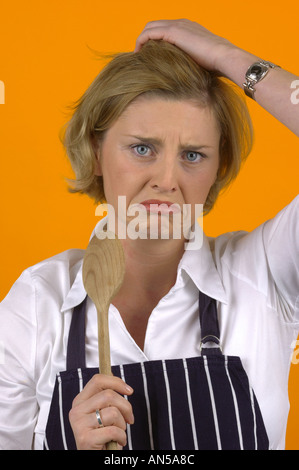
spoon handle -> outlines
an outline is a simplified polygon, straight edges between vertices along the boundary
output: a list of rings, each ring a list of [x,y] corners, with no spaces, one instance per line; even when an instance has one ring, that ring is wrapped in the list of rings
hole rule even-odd
[[[106,450],[118,450],[118,446],[117,442],[113,441],[111,441],[107,443],[106,446]]]
[[[102,311],[105,309],[97,309],[98,325],[98,339],[99,355],[100,373],[107,375],[112,375],[111,367],[110,352],[109,330],[108,323],[108,311]],[[111,441],[106,444],[106,450],[118,450],[118,445],[116,441]]]
[[[108,315],[109,305],[104,308],[97,308],[98,332],[98,341],[99,359],[99,363],[100,373],[107,375],[112,375],[111,367],[110,352],[109,328],[108,325]]]

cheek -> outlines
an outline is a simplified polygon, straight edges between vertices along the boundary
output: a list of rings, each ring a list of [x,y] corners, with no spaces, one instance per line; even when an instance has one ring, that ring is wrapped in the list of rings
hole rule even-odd
[[[118,196],[125,196],[128,202],[132,197],[132,192],[134,188],[134,183],[136,187],[136,175],[134,176],[128,165],[124,164],[120,159],[115,158],[115,155],[109,159],[109,155],[106,153],[104,163],[102,167],[103,173],[103,181],[105,197],[108,203],[112,204],[116,209],[118,202]]]
[[[205,201],[211,188],[215,181],[216,177],[216,173],[213,172],[213,174],[203,174],[199,175],[191,181],[189,180],[186,186],[188,194],[188,199],[195,203],[199,203],[203,204]]]

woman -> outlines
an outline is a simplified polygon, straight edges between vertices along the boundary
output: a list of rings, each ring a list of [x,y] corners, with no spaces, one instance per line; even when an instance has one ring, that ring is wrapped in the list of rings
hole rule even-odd
[[[289,98],[295,76],[270,64],[255,65],[259,58],[238,48],[188,20],[150,22],[138,38],[135,53],[119,55],[110,62],[81,99],[66,131],[65,144],[76,174],[73,190],[84,192],[99,201],[104,197],[115,211],[118,221],[124,220],[118,209],[119,196],[125,196],[125,225],[133,221],[127,210],[132,206],[145,207],[148,225],[157,211],[161,225],[155,238],[122,238],[126,262],[125,280],[109,311],[111,357],[114,377],[97,374],[97,344],[95,307],[87,296],[81,279],[83,250],[70,250],[25,271],[1,304],[2,339],[7,359],[1,367],[1,405],[0,442],[2,448],[103,449],[111,440],[128,449],[283,449],[288,410],[287,379],[290,362],[290,345],[298,333],[299,237],[298,198],[273,219],[249,234],[239,232],[210,239],[204,237],[199,249],[185,250],[185,237],[174,237],[174,212],[169,209],[173,204],[181,210],[188,204],[191,209],[191,224],[195,224],[195,206],[201,203],[205,213],[211,210],[219,192],[234,179],[251,148],[251,125],[245,104],[235,91],[219,75],[225,76],[244,90],[299,136],[299,112]],[[170,220],[170,236],[164,240],[160,231],[163,222],[162,203]]]

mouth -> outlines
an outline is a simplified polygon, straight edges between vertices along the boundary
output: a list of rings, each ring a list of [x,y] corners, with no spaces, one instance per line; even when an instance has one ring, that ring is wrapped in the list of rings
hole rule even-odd
[[[170,201],[166,201],[155,199],[149,199],[151,200],[146,200],[140,203],[139,204],[145,207],[147,211],[148,212],[153,213],[164,214],[177,213],[181,211],[179,204]]]

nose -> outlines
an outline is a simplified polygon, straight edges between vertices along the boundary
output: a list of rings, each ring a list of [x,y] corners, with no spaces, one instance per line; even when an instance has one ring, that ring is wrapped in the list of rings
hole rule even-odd
[[[151,181],[151,186],[156,192],[167,193],[173,193],[177,191],[178,187],[178,174],[176,164],[176,162],[169,158],[165,158],[155,165],[155,169]]]

